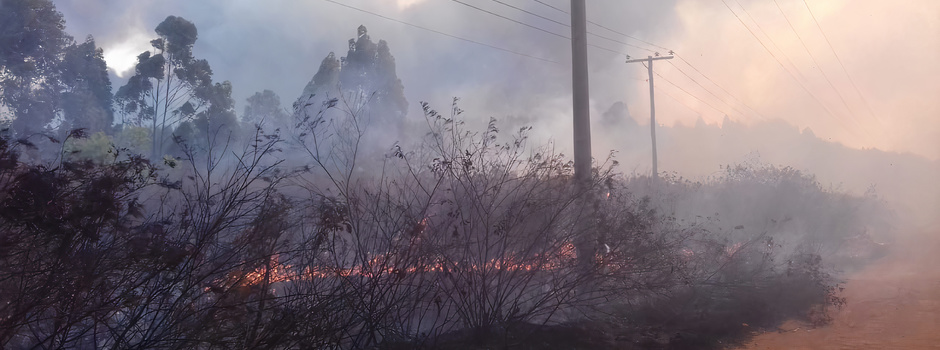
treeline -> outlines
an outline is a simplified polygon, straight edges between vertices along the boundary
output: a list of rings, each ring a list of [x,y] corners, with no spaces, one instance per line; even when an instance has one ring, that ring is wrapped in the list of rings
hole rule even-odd
[[[228,135],[238,129],[229,82],[213,83],[211,68],[207,61],[193,58],[192,49],[197,37],[196,26],[182,18],[170,16],[156,27],[157,38],[151,41],[152,49],[138,55],[134,75],[114,95],[102,51],[91,36],[79,43],[66,33],[64,20],[50,0],[11,0],[0,3],[0,15],[4,24],[0,39],[0,101],[6,109],[8,127],[18,138],[35,143],[47,143],[47,139],[66,139],[69,131],[81,128],[88,134],[120,141],[125,146],[132,146],[155,158],[163,154],[173,133],[194,143],[201,141],[197,136],[210,137],[216,134]],[[86,151],[93,155],[102,151],[92,148]]]
[[[206,151],[209,144],[227,142],[242,145],[250,141],[256,126],[262,125],[267,132],[285,131],[296,128],[292,114],[298,109],[311,108],[314,113],[325,103],[340,103],[395,135],[405,119],[408,103],[404,97],[404,88],[395,71],[395,61],[385,40],[373,43],[364,26],[359,26],[356,38],[350,40],[347,55],[338,60],[333,53],[327,54],[318,71],[296,101],[293,108],[282,106],[280,97],[271,90],[258,91],[248,98],[242,113],[236,113],[232,82],[215,80],[211,63],[192,54],[198,38],[196,25],[181,17],[169,16],[155,27],[149,49],[136,56],[133,73],[122,86],[113,89],[103,51],[91,36],[79,43],[66,32],[64,19],[50,0],[11,0],[0,3],[0,117],[0,126],[14,138],[40,146],[49,146],[52,139],[65,140],[73,129],[83,129],[89,139],[68,144],[67,157],[91,159],[100,162],[114,160],[112,149],[127,148],[153,159],[184,156],[180,143]],[[36,160],[48,160],[60,155],[48,152],[33,152],[23,155]],[[344,113],[336,113],[328,118],[342,117]],[[44,151],[55,147],[38,147]]]

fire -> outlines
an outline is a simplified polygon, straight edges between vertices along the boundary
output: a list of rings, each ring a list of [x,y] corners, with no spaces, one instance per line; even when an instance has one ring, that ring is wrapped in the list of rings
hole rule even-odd
[[[394,255],[390,253],[375,256],[365,262],[353,267],[313,267],[309,266],[299,269],[289,264],[281,263],[278,255],[272,256],[267,264],[244,274],[239,278],[237,273],[230,274],[229,279],[217,281],[216,285],[229,286],[241,285],[245,286],[270,285],[297,280],[310,280],[340,277],[360,276],[371,278],[378,278],[389,276],[400,279],[406,276],[421,273],[449,273],[453,271],[504,271],[508,272],[550,270],[563,268],[576,258],[576,249],[572,243],[566,242],[553,252],[526,257],[511,254],[506,256],[494,258],[482,264],[466,263],[451,261],[439,256],[419,265],[402,266],[394,261]]]
[[[560,242],[556,249],[532,255],[523,255],[510,253],[481,263],[477,263],[447,259],[443,256],[435,256],[406,263],[399,261],[396,253],[388,252],[378,254],[361,263],[349,267],[333,266],[308,266],[301,268],[281,262],[279,255],[272,255],[265,264],[247,273],[232,272],[228,278],[216,281],[213,288],[268,285],[299,280],[312,280],[356,276],[371,278],[389,277],[402,279],[409,275],[428,273],[449,273],[457,271],[474,272],[488,271],[523,272],[555,270],[570,266],[577,259],[577,250],[572,242]],[[420,240],[429,226],[429,218],[425,217],[413,226],[409,232],[414,240]],[[597,258],[599,264],[605,264],[604,255],[610,253],[609,249]]]
[[[247,273],[244,277],[244,283],[250,285],[255,285],[264,283],[266,278],[268,284],[287,281],[292,279],[291,272],[291,266],[282,264],[279,263],[279,255],[273,255],[266,266],[260,267],[251,272]]]
[[[744,244],[743,242],[739,242],[725,249],[725,253],[730,257],[737,253],[742,247]]]

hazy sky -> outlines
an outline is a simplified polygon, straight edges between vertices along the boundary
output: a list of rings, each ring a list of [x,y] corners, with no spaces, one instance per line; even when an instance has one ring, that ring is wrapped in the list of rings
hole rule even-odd
[[[684,60],[656,61],[654,69],[665,78],[656,77],[658,120],[664,124],[694,124],[699,117],[710,123],[720,123],[724,116],[746,123],[779,117],[802,129],[809,128],[819,137],[854,147],[910,152],[940,160],[940,1],[924,0],[764,0],[588,0],[588,18],[592,22],[675,51]],[[447,110],[452,97],[461,97],[461,107],[473,118],[485,120],[491,117],[536,126],[537,137],[552,138],[563,148],[570,144],[570,42],[566,39],[499,18],[449,0],[336,0],[342,3],[446,33],[556,62],[550,63],[435,34],[321,0],[160,0],[62,0],[55,2],[67,20],[67,30],[78,39],[91,33],[105,50],[105,57],[117,76],[128,76],[137,54],[146,49],[157,24],[170,14],[194,21],[200,33],[194,53],[210,62],[217,80],[232,80],[238,103],[258,90],[273,89],[287,105],[296,98],[330,50],[342,56],[360,24],[367,25],[371,38],[388,40],[411,106],[410,117],[420,117],[419,101],[428,101],[441,110]],[[649,101],[645,67],[637,63],[624,64],[624,55],[593,47],[589,49],[593,114],[596,119],[616,101],[626,101],[631,116],[647,124]],[[571,29],[489,0],[461,1],[567,37]],[[533,0],[500,0],[506,3],[567,24],[568,16]],[[642,58],[651,52],[590,35],[590,44]],[[589,24],[589,32],[637,46],[666,51]],[[567,11],[566,0],[541,0]],[[807,3],[831,44],[831,49],[807,9]],[[595,148],[595,156],[607,153]]]

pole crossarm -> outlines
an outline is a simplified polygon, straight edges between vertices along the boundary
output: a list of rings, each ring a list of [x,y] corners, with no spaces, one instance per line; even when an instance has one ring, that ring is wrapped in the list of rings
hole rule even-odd
[[[671,56],[661,56],[655,57],[651,56],[646,58],[634,59],[629,59],[625,61],[625,63],[646,62],[650,61],[651,60],[656,60],[671,59],[675,57],[670,55]]]

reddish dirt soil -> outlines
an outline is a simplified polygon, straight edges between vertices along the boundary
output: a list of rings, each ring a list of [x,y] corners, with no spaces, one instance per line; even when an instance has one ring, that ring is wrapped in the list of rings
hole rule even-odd
[[[824,327],[814,328],[810,325],[794,322],[789,322],[780,327],[778,332],[769,332],[757,336],[743,349],[940,349],[940,227],[935,227],[912,234],[898,237],[889,254],[847,278],[842,296],[847,299],[847,305],[843,309],[832,312],[833,322]]]

